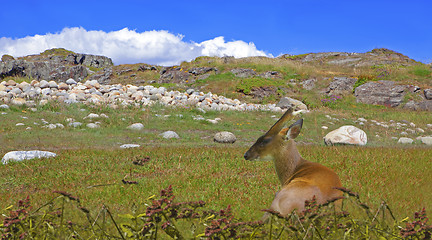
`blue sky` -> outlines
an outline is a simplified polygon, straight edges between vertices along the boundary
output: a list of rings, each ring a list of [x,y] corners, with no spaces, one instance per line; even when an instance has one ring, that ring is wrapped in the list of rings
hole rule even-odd
[[[4,1],[0,10],[0,54],[10,54],[14,56],[38,53],[45,47],[63,47],[80,52],[111,55],[115,63],[147,62],[157,64],[173,64],[183,60],[190,60],[198,55],[229,55],[240,56],[259,55],[276,56],[287,53],[294,54],[329,51],[365,52],[375,48],[388,48],[404,54],[416,60],[428,63],[432,62],[432,0],[393,1],[365,0],[323,1],[313,0],[291,1],[206,1],[202,0],[190,1],[139,1],[135,0],[113,1],[80,1],[33,1],[23,1]]]

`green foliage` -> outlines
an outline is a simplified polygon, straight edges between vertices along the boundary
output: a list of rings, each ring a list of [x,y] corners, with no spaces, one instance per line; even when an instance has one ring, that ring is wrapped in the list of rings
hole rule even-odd
[[[328,107],[333,109],[337,107],[338,102],[340,102],[342,98],[341,96],[337,96],[331,95],[333,96],[328,96],[325,98],[321,99],[321,102],[323,106]]]
[[[282,239],[398,239],[404,238],[417,239],[430,239],[432,232],[425,209],[415,213],[413,221],[408,218],[398,221],[394,216],[388,205],[384,201],[376,211],[361,201],[358,194],[344,188],[339,189],[344,193],[344,197],[336,198],[322,205],[318,205],[315,198],[305,202],[305,210],[301,212],[294,211],[286,216],[281,216],[278,212],[265,209],[267,222],[260,221],[244,222],[234,216],[230,206],[217,211],[202,208],[206,205],[204,201],[176,202],[172,187],[161,190],[158,198],[154,195],[148,198],[144,209],[134,205],[132,212],[124,214],[116,214],[104,204],[99,211],[93,211],[83,206],[79,198],[69,193],[61,191],[54,191],[57,196],[45,204],[33,211],[29,197],[18,202],[17,210],[11,210],[13,205],[4,210],[0,231],[3,239],[75,238],[84,239],[92,238],[99,239],[119,238],[124,239],[162,239],[166,238],[177,239],[235,239],[239,238]],[[78,213],[75,218],[71,218],[71,212]],[[135,184],[124,180],[123,184]]]
[[[67,50],[63,48],[52,48],[54,49],[49,49],[44,51],[44,52],[41,53],[41,55],[55,55],[66,56],[70,54],[74,54],[74,52],[72,51]]]
[[[423,77],[430,77],[432,76],[432,72],[431,68],[425,65],[416,65],[408,72],[410,73],[416,75],[414,76]]]
[[[357,81],[355,83],[353,87],[353,93],[354,93],[356,88],[368,82],[372,81],[376,81],[376,80],[375,76],[367,75],[361,75],[357,77]]]
[[[255,88],[263,87],[274,86],[278,88],[286,85],[284,81],[282,80],[270,79],[258,77],[253,77],[255,78],[246,78],[239,81],[236,87],[237,92],[242,92],[246,94],[250,94],[252,89]]]

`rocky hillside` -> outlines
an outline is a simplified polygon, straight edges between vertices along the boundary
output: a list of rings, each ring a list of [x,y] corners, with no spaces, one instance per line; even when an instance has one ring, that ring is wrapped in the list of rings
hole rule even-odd
[[[138,86],[151,85],[168,89],[184,91],[190,89],[217,94],[247,102],[262,103],[276,103],[283,97],[291,97],[301,100],[311,108],[321,106],[327,99],[354,98],[358,102],[395,107],[401,107],[413,110],[423,110],[432,111],[432,66],[417,62],[402,54],[386,49],[377,49],[364,53],[331,52],[294,55],[283,55],[277,58],[253,57],[236,59],[232,57],[200,57],[190,62],[184,62],[178,66],[164,67],[145,64],[130,64],[114,66],[108,57],[74,53],[63,49],[51,49],[40,54],[15,59],[11,56],[5,55],[0,63],[0,79],[32,82],[30,80],[64,82],[70,79],[83,83],[89,80],[95,80],[101,84],[129,84]]]

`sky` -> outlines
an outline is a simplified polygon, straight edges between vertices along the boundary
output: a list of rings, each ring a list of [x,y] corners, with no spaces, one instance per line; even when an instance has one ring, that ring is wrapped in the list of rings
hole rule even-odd
[[[401,53],[421,62],[432,63],[432,0],[327,0],[267,1],[244,0],[216,0],[152,1],[136,0],[110,1],[83,0],[65,1],[43,0],[21,0],[19,1],[2,1],[0,12],[0,55],[7,54],[16,57],[39,53],[52,48],[64,48],[79,53],[102,55],[112,58],[115,64],[136,63],[145,63],[161,65],[174,65],[184,61],[189,61],[199,56],[232,56],[236,57],[259,56],[277,57],[282,54],[301,54],[315,52],[366,52],[376,48],[387,48]]]

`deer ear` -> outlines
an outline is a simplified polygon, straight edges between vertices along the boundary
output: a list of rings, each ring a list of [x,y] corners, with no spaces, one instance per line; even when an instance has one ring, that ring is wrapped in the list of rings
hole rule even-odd
[[[295,139],[300,133],[302,127],[303,121],[303,119],[300,119],[287,128],[286,135],[286,139]]]

